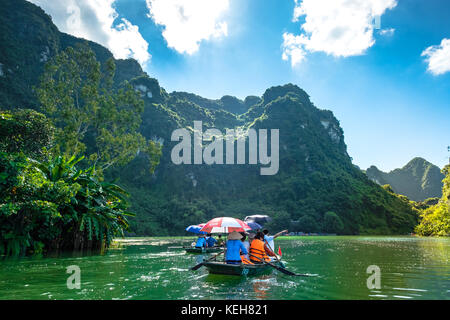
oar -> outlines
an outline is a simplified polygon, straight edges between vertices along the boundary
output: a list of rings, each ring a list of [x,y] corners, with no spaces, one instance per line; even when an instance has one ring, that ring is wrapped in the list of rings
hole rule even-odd
[[[269,249],[273,252],[275,257],[278,262],[282,264],[281,260],[280,260],[274,250],[275,249],[272,249],[268,242],[266,241],[268,240],[264,240],[264,241]]]
[[[285,264],[280,260],[278,256],[274,251],[266,240],[264,240],[268,247],[274,254],[275,258],[280,264],[282,268],[285,268]]]
[[[251,254],[248,254],[251,256],[255,258],[259,261],[264,263],[276,269],[285,274],[293,276],[301,276],[306,277],[310,275],[302,274],[297,274],[286,269],[281,267],[279,267],[270,263]]]
[[[218,254],[214,255],[210,258],[191,268],[191,270],[195,271],[196,270],[203,266],[205,262],[211,261],[213,259],[219,255],[225,252],[223,251],[219,252]]]

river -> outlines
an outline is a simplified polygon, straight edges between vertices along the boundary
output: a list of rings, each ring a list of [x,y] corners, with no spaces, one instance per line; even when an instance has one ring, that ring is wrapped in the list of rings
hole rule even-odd
[[[0,260],[0,299],[292,299],[450,299],[450,238],[390,237],[354,236],[311,237],[279,237],[274,243],[282,249],[282,257],[287,269],[297,273],[308,273],[310,277],[292,277],[274,270],[270,275],[245,277],[210,275],[204,267],[194,272],[188,269],[202,261],[205,256],[185,253],[179,246],[190,244],[194,238],[134,238],[118,239],[113,247],[103,254],[67,254],[56,257],[33,257],[11,258]],[[66,272],[69,266],[79,266],[81,280],[80,289],[68,289],[67,280],[71,274]],[[369,266],[376,266],[380,272],[379,282],[380,288],[368,288],[368,278],[375,275],[366,272]],[[376,284],[372,277],[369,284]]]

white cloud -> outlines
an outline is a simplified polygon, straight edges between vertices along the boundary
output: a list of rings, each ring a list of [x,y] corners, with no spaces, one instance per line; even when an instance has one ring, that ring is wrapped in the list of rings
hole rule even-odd
[[[427,48],[422,52],[421,56],[425,56],[428,64],[428,71],[435,75],[440,75],[450,71],[450,39],[444,38],[439,45],[434,45]]]
[[[296,4],[293,17],[294,22],[299,21],[299,17],[304,17],[304,22],[301,26],[301,34],[297,36],[291,33],[283,33],[283,54],[282,58],[285,60],[291,59],[291,64],[294,66],[303,60],[308,52],[325,52],[326,54],[338,57],[345,57],[363,54],[367,48],[371,47],[375,42],[373,35],[375,19],[383,14],[386,10],[394,8],[397,4],[396,0],[302,0],[304,1],[295,0]]]
[[[208,40],[211,38],[218,38],[223,36],[227,36],[227,23],[222,20],[223,14],[229,9],[229,0],[192,0],[188,1],[182,0],[146,0],[149,11],[149,17],[153,19],[155,23],[164,26],[163,36],[167,42],[168,46],[181,53],[193,54],[199,49],[199,45],[202,40]]]
[[[295,36],[290,33],[283,33],[283,50],[282,59],[288,61],[290,58],[292,67],[302,62],[305,58],[306,52],[303,48],[303,40],[302,36]]]
[[[132,24],[127,20],[122,18],[118,24],[114,25],[115,20],[119,17],[113,5],[116,0],[27,0],[39,6],[52,16],[52,19],[60,31],[79,37],[96,42],[108,48],[117,59],[133,58],[142,64],[146,63],[151,57],[148,51],[148,44],[144,39],[140,33],[138,27]]]

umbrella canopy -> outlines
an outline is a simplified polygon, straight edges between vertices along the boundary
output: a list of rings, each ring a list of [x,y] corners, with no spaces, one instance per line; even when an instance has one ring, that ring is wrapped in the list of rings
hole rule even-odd
[[[244,222],[238,219],[230,217],[218,217],[220,218],[215,218],[206,223],[205,226],[200,230],[209,233],[230,233],[234,231],[243,232],[251,230],[251,228]]]
[[[246,216],[244,220],[246,223],[253,222],[260,224],[262,226],[266,223],[270,222],[272,220],[269,216],[265,215],[253,215],[249,216]]]
[[[247,222],[249,221],[246,222],[249,227],[253,230],[263,229],[261,228],[263,227],[259,224],[255,222]]]
[[[187,233],[188,232],[191,232],[197,234],[207,234],[207,232],[201,231],[200,232],[201,228],[206,224],[200,224],[198,225],[191,225],[186,228]]]

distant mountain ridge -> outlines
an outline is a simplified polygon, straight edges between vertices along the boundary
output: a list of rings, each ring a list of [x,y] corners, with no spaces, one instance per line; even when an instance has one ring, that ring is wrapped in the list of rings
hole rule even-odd
[[[441,172],[440,168],[424,159],[419,157],[416,157],[407,163],[404,167],[393,170],[388,173],[379,170],[376,166],[372,166],[366,170],[366,175],[373,181],[381,185],[390,184],[392,188],[396,193],[404,195],[410,199],[416,201],[422,201],[428,198],[441,197],[444,176]]]

